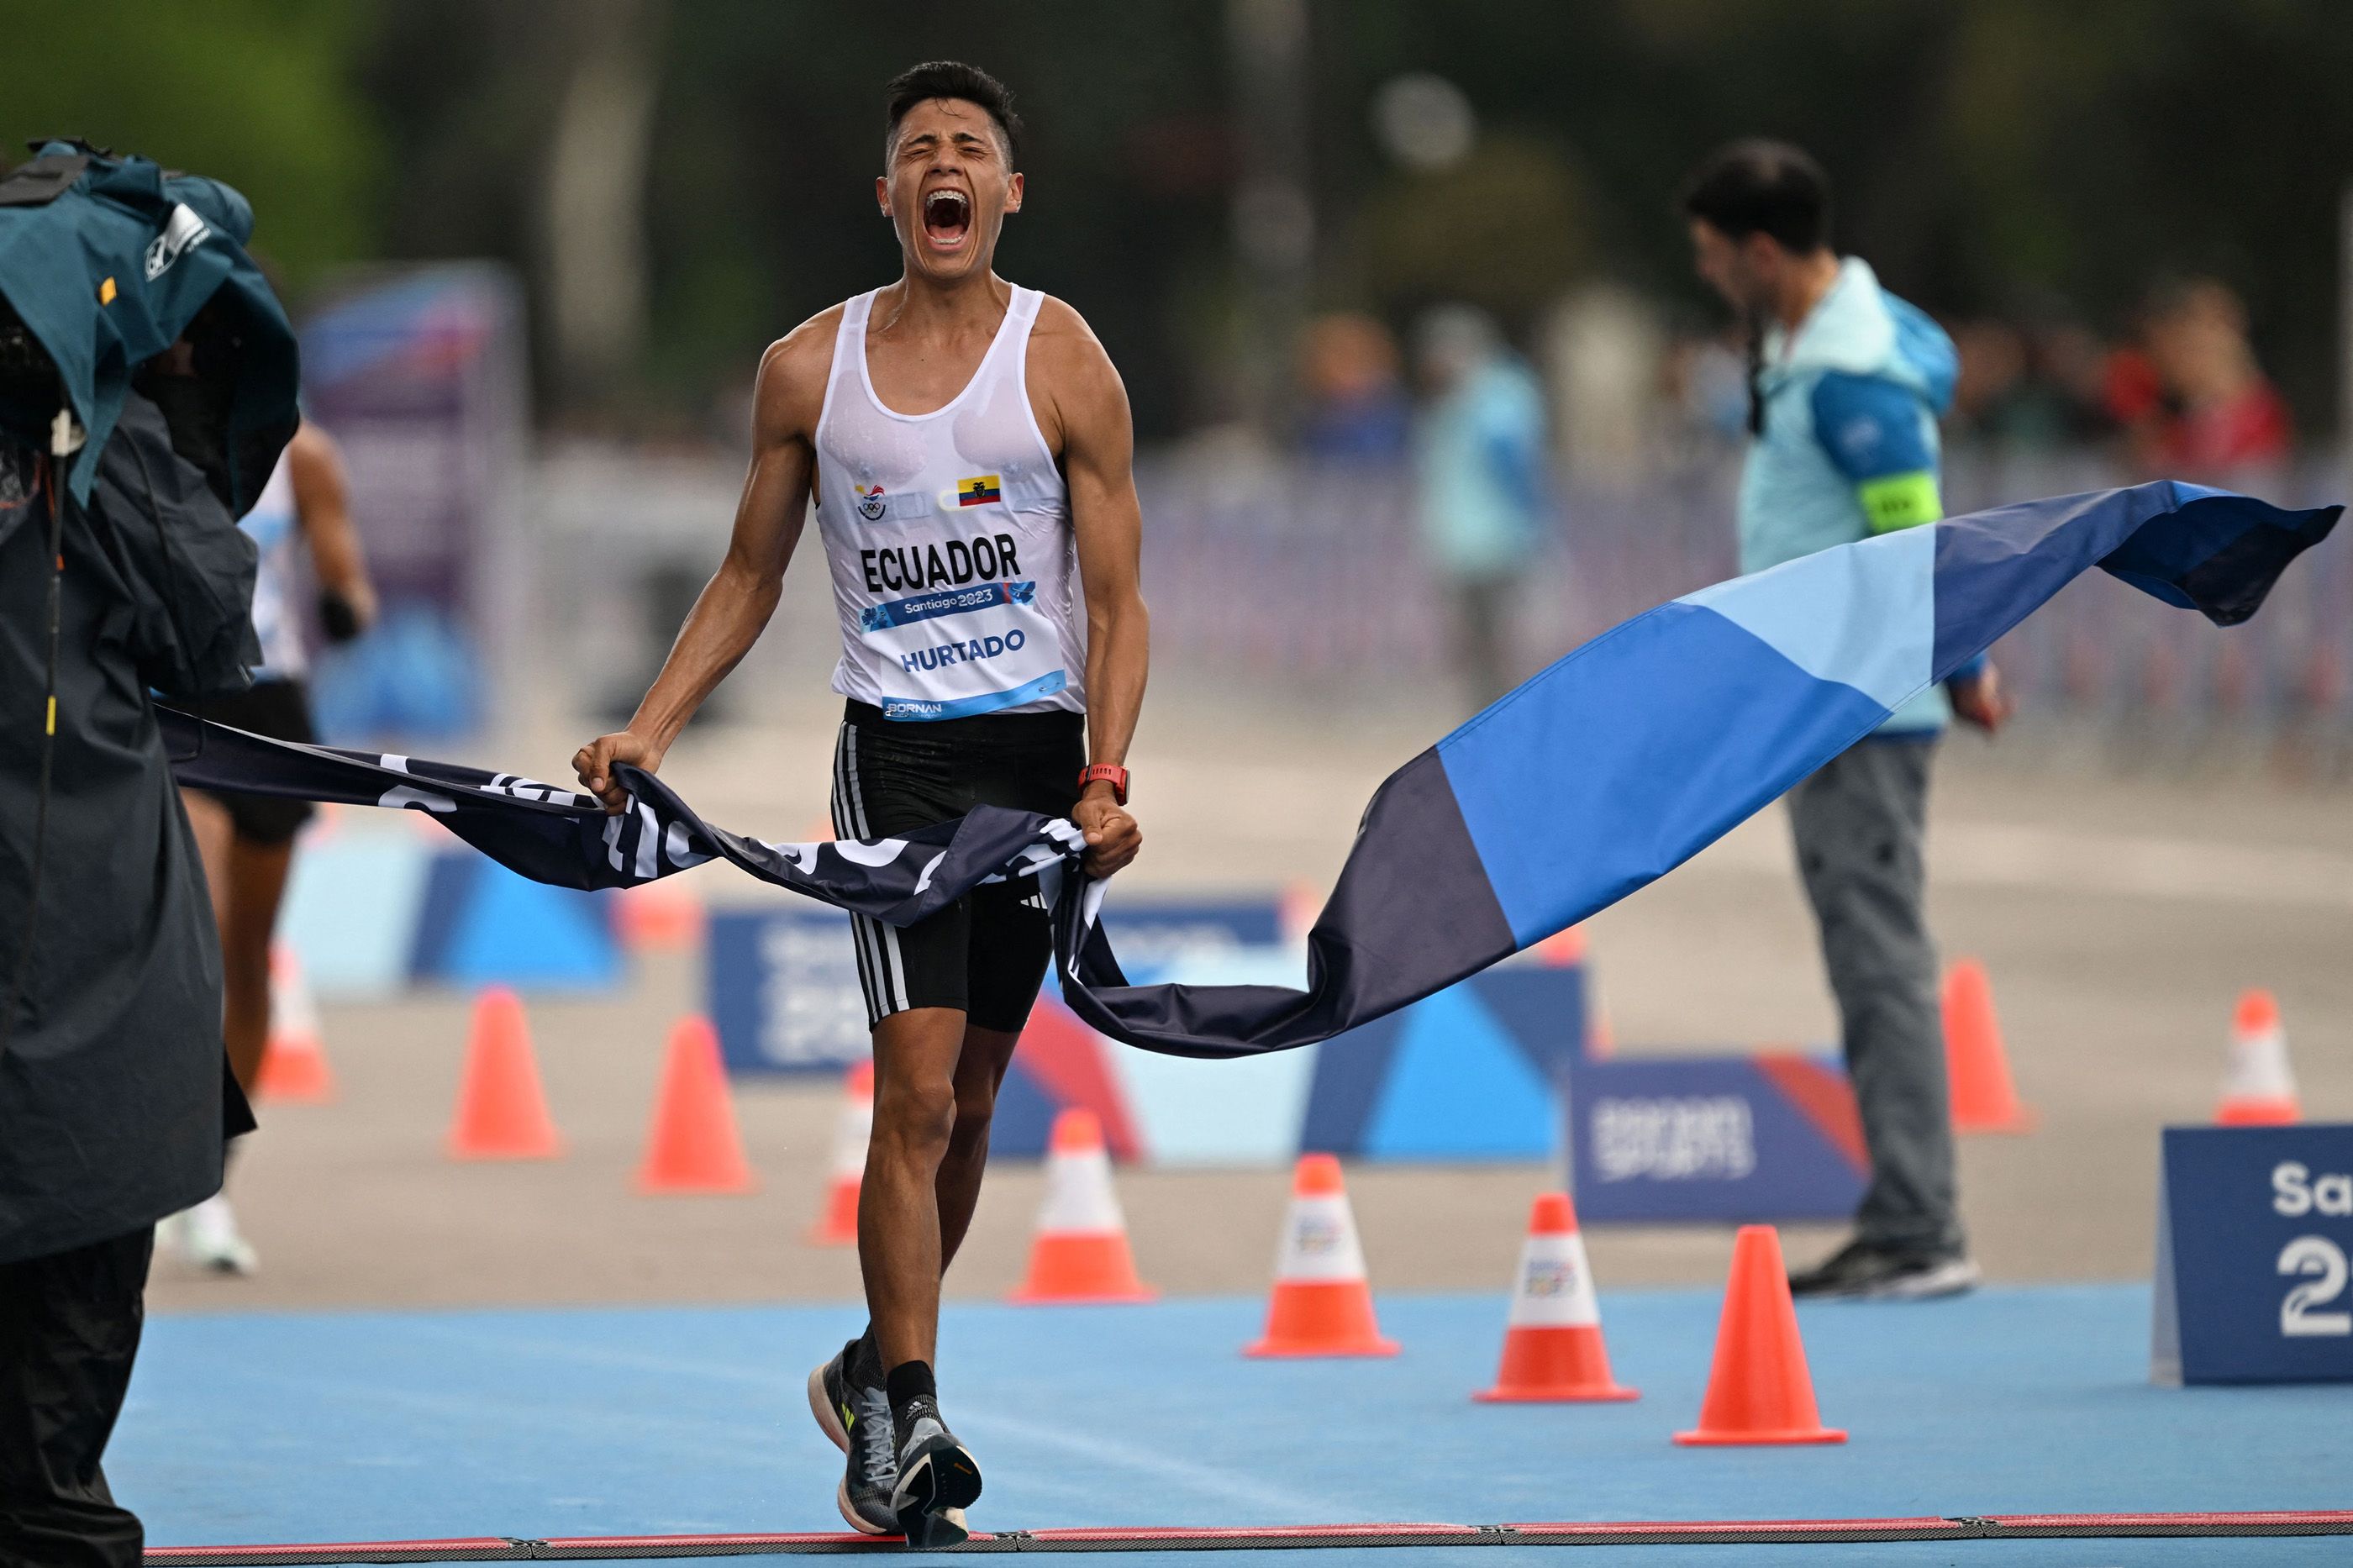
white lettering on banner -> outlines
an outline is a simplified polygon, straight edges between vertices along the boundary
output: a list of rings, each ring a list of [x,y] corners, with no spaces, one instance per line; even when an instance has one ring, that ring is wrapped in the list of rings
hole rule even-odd
[[[923,867],[913,891],[913,896],[920,896],[930,887],[934,871],[945,858],[945,851],[934,855]]]
[[[554,786],[523,776],[500,773],[485,788],[487,792],[506,795],[520,799],[586,805],[591,804],[594,798]]]
[[[455,812],[456,803],[447,796],[406,785],[398,785],[389,790],[380,796],[376,804],[384,807],[417,806],[431,812],[441,813]]]
[[[446,795],[400,784],[389,790],[379,797],[377,805],[384,807],[418,806],[430,812],[448,813],[456,811],[455,802]],[[409,774],[408,758],[404,754],[379,754],[379,765],[392,772]]]
[[[712,859],[712,855],[691,852],[691,837],[684,823],[672,823],[666,829],[663,837],[663,853],[674,867],[687,868],[702,864]]]
[[[643,825],[639,837],[635,861],[637,877],[645,880],[654,879],[659,874],[659,826],[650,807],[638,801],[636,810]]]
[[[1752,1115],[1747,1102],[1736,1095],[1667,1099],[1606,1099],[1596,1101],[1589,1121],[1595,1170],[1605,1183],[1641,1178],[1659,1180],[1740,1179],[1752,1173],[1757,1166]]]
[[[889,865],[897,859],[905,847],[905,841],[898,838],[885,838],[870,843],[854,840],[835,840],[832,847],[842,858],[855,865],[878,868]]]
[[[2297,1161],[2284,1161],[2274,1168],[2272,1178],[2274,1195],[2272,1207],[2284,1217],[2298,1217],[2316,1212],[2330,1217],[2353,1216],[2353,1173],[2326,1173],[2314,1179],[2307,1166]]]

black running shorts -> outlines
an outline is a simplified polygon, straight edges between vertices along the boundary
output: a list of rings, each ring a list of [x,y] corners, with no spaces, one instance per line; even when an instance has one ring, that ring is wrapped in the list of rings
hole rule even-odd
[[[259,679],[246,690],[189,703],[186,710],[201,718],[271,739],[309,743],[315,740],[305,684],[299,679]],[[265,847],[289,844],[314,812],[309,801],[258,794],[206,791],[227,810],[237,837]]]
[[[838,740],[832,795],[833,826],[840,837],[866,839],[890,836],[956,816],[982,804],[1062,816],[1072,809],[1085,757],[1083,715],[1066,711],[985,715],[924,722],[891,721],[874,705],[850,701]],[[917,1006],[964,1010],[971,1026],[1013,1033],[1023,1027],[1051,954],[1050,920],[1032,879],[982,885],[936,915],[903,930],[853,915],[858,963],[871,1023]]]

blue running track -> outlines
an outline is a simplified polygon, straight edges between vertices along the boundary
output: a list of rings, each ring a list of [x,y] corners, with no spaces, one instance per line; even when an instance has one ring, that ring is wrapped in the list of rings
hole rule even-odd
[[[1482,1406],[1467,1397],[1493,1375],[1504,1304],[1497,1295],[1383,1298],[1382,1325],[1406,1347],[1392,1362],[1260,1363],[1237,1353],[1258,1327],[1259,1303],[1208,1300],[1109,1310],[950,1306],[944,1322],[943,1404],[988,1478],[976,1529],[1441,1521],[1460,1523],[2353,1508],[2353,1385],[2161,1391],[2147,1384],[2147,1290],[2106,1286],[2003,1289],[1928,1305],[1822,1305],[1800,1313],[1825,1420],[1852,1431],[1843,1448],[1689,1450],[1668,1441],[1697,1414],[1718,1306],[1714,1291],[1627,1292],[1603,1298],[1612,1361],[1642,1400],[1614,1405]],[[119,1496],[146,1518],[153,1545],[452,1537],[823,1531],[841,1528],[831,1501],[839,1460],[806,1410],[806,1372],[860,1326],[856,1309],[797,1307],[231,1314],[155,1319],[108,1467]],[[1997,1542],[1737,1547],[1390,1549],[1363,1554],[1377,1563],[1781,1564],[2340,1563],[2353,1560],[2353,1538]],[[1314,1555],[1124,1553],[1115,1561],[1219,1568],[1244,1556],[1308,1568]]]

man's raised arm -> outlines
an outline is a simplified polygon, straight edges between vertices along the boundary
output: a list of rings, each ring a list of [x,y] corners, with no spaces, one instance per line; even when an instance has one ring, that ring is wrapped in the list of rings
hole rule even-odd
[[[650,772],[658,770],[670,744],[702,702],[756,641],[779,601],[782,577],[805,523],[814,462],[813,440],[838,313],[830,310],[771,346],[763,358],[754,394],[753,453],[726,555],[699,596],[653,683],[625,730],[598,737],[575,753],[573,764],[585,788],[599,795],[612,812],[622,809],[625,795],[611,778],[612,764],[625,761]]]
[[[1053,300],[1053,400],[1061,427],[1063,459],[1088,618],[1086,683],[1088,756],[1091,764],[1124,765],[1140,713],[1148,671],[1149,615],[1140,589],[1141,515],[1133,476],[1134,437],[1128,399],[1117,371],[1077,313]],[[1141,833],[1107,783],[1091,783],[1072,813],[1090,847],[1085,868],[1095,876],[1108,876],[1132,862],[1141,845]]]

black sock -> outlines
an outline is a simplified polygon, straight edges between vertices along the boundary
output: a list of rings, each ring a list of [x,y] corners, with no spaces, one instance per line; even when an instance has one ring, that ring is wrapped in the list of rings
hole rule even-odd
[[[904,1425],[907,1405],[917,1397],[929,1397],[936,1401],[936,1388],[932,1367],[926,1362],[913,1361],[891,1368],[885,1381],[885,1388],[892,1411],[894,1424]]]

